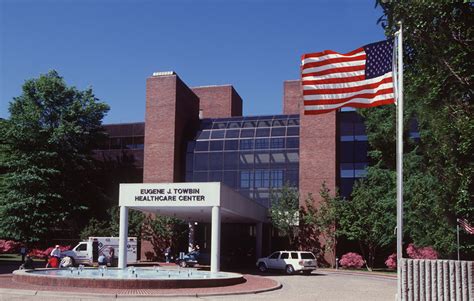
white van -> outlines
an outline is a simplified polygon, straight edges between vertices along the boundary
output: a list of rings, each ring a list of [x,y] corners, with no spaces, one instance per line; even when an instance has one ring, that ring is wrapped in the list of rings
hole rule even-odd
[[[70,256],[73,260],[75,265],[79,264],[92,265],[93,263],[98,261],[98,257],[102,254],[108,258],[112,247],[114,250],[114,259],[112,263],[116,262],[120,252],[119,245],[119,237],[89,237],[87,241],[81,242],[71,250],[61,252],[61,257]],[[136,263],[137,261],[137,241],[136,237],[129,237],[127,244],[127,264]]]

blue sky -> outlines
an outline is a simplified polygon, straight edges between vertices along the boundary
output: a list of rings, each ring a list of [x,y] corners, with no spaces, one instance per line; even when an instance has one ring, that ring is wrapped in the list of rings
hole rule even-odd
[[[92,86],[97,97],[112,107],[104,122],[113,123],[143,121],[145,108],[145,79],[156,71],[175,71],[189,87],[205,85],[232,84],[244,100],[244,115],[280,114],[282,110],[283,80],[299,78],[299,62],[301,54],[329,49],[346,52],[368,43],[384,39],[383,30],[376,22],[383,12],[374,6],[375,0],[318,1],[278,0],[271,1],[255,0],[172,1],[132,0],[123,1],[101,0],[0,0],[0,117],[8,117],[8,104],[13,97],[21,94],[21,86],[25,80],[55,68],[69,84],[82,89]]]

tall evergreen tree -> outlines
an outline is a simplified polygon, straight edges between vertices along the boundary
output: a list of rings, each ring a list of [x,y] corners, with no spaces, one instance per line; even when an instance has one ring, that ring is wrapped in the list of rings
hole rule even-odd
[[[0,195],[0,236],[28,242],[36,242],[49,238],[53,235],[66,235],[77,234],[85,212],[93,202],[100,201],[100,191],[93,183],[91,174],[94,169],[92,153],[103,133],[101,122],[109,107],[94,96],[92,89],[80,91],[73,87],[68,87],[55,70],[36,78],[27,80],[23,86],[21,95],[14,98],[9,107],[10,118],[4,122],[4,128],[1,132],[1,141],[7,148],[4,164],[7,170],[5,177],[6,192]]]

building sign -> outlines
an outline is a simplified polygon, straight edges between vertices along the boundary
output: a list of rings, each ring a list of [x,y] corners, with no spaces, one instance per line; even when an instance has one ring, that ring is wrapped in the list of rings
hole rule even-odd
[[[220,183],[164,183],[150,184],[120,184],[120,188],[119,205],[133,207],[145,207],[192,206],[215,206],[220,204]]]

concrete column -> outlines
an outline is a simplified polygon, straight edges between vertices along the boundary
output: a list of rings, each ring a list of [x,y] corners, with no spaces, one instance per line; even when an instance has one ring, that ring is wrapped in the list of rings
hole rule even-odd
[[[120,206],[120,216],[119,237],[118,264],[118,268],[122,269],[126,268],[127,264],[127,253],[128,231],[128,207],[124,206]]]
[[[262,249],[263,231],[263,224],[264,223],[260,222],[256,224],[256,257],[257,259],[262,257]]]
[[[188,222],[188,252],[191,252],[193,249],[195,245],[195,227],[193,222]]]
[[[220,206],[212,206],[212,213],[211,236],[211,266],[210,270],[212,274],[220,271],[220,253],[221,219]]]

